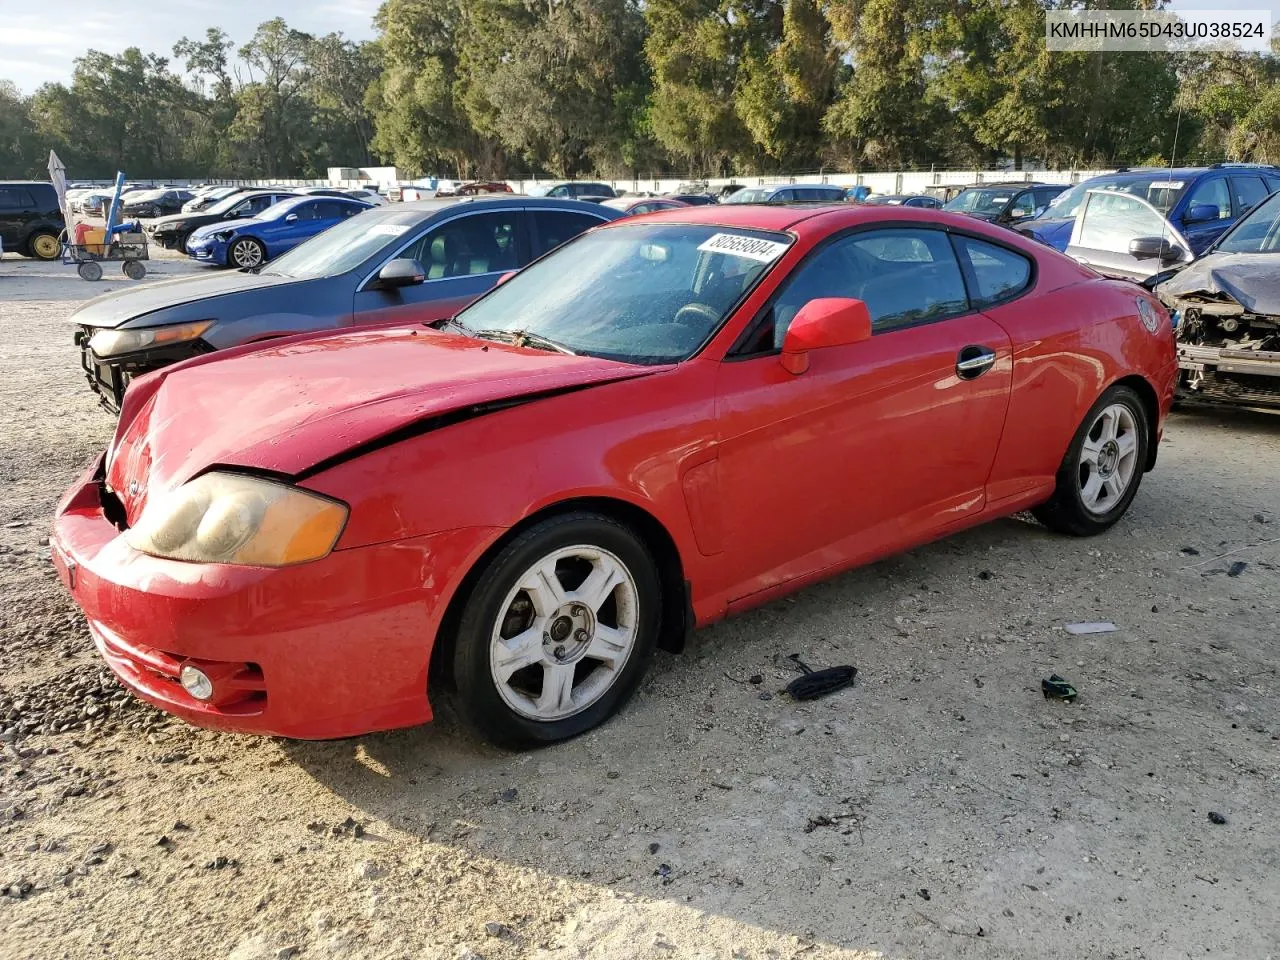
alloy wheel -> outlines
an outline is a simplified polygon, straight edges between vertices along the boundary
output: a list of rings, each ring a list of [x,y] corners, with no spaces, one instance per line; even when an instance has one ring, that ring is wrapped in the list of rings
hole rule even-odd
[[[247,240],[236,241],[231,248],[231,256],[234,263],[241,268],[251,268],[260,265],[263,259],[261,248],[255,242]]]
[[[521,716],[546,723],[578,714],[598,701],[619,678],[636,645],[639,621],[638,592],[634,576],[615,554],[594,545],[575,545],[554,550],[529,567],[506,596],[490,635],[490,671],[496,688],[505,704]]]
[[[1079,460],[1078,483],[1082,505],[1091,513],[1100,516],[1107,514],[1119,504],[1138,473],[1138,424],[1133,411],[1125,404],[1115,403],[1106,407],[1099,413],[1083,439]]]

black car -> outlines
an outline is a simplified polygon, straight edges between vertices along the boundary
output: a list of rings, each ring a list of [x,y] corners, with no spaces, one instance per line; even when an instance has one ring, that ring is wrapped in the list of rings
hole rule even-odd
[[[154,190],[131,193],[122,198],[122,212],[127,217],[155,218],[180,213],[184,204],[195,196],[193,192],[184,188],[158,188]]]
[[[298,196],[297,192],[287,189],[255,190],[236,193],[197,213],[184,213],[159,218],[146,227],[151,240],[167,249],[183,250],[190,234],[198,228],[216,222],[254,217],[281,200]]]
[[[59,237],[66,227],[55,189],[51,183],[36,181],[0,181],[0,242],[5,250],[42,260],[53,260],[59,257],[61,249]]]
[[[706,193],[678,193],[668,197],[671,199],[679,200],[689,205],[697,206],[715,204],[719,202],[718,198],[714,195]]]
[[[985,221],[1001,224],[1015,224],[1031,218],[1043,211],[1056,196],[1067,189],[1067,185],[1018,181],[1016,182],[978,184],[967,187],[944,205],[943,209],[952,212],[962,213]]]

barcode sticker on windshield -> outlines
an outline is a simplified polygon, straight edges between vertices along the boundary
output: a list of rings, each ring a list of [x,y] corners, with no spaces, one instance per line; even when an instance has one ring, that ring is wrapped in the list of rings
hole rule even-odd
[[[1184,186],[1184,181],[1152,181],[1149,187],[1152,190],[1161,189],[1178,190]]]
[[[369,228],[366,234],[372,236],[376,235],[399,236],[409,229],[408,225],[394,224],[378,224]]]
[[[787,244],[754,237],[724,233],[717,233],[696,248],[703,252],[724,254],[742,257],[762,262],[769,263],[781,256],[787,248]]]

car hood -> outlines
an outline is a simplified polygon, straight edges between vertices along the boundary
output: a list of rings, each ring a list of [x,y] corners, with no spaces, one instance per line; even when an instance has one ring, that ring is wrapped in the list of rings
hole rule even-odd
[[[115,328],[128,321],[165,309],[225,295],[299,281],[289,277],[231,271],[179,278],[131,287],[103,295],[87,302],[70,317],[72,323],[99,328]]]
[[[1189,297],[1195,299],[1240,304],[1247,313],[1275,316],[1280,314],[1280,254],[1265,254],[1210,253],[1190,264],[1169,280],[1158,286],[1156,292],[1167,304],[1173,299]]]
[[[335,335],[306,335],[177,364],[135,381],[128,395],[107,465],[107,482],[122,500],[130,523],[134,523],[149,499],[159,497],[216,464],[297,477],[363,446],[440,427],[490,411],[493,405],[657,373],[670,367],[644,367],[596,358],[541,352],[440,332],[424,327],[383,327]]]
[[[191,232],[190,239],[202,239],[225,230],[235,230],[243,228],[247,225],[261,222],[252,218],[241,218],[230,220],[224,220],[202,226]]]
[[[1061,251],[1065,250],[1070,240],[1074,218],[1055,218],[1051,219],[1038,219],[1022,223],[1014,227],[1017,231],[1030,236]]]

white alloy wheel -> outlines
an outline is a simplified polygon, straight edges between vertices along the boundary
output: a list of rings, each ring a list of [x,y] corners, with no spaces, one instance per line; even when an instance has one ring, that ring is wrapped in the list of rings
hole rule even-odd
[[[507,594],[490,635],[489,663],[494,686],[506,705],[525,718],[546,723],[576,715],[601,699],[622,673],[636,646],[639,622],[639,594],[634,576],[615,554],[594,545],[573,545],[554,550],[530,566]]]
[[[1114,403],[1102,409],[1083,438],[1079,460],[1078,481],[1081,501],[1086,510],[1097,516],[1106,515],[1118,505],[1138,474],[1139,428],[1132,410],[1124,403]]]

